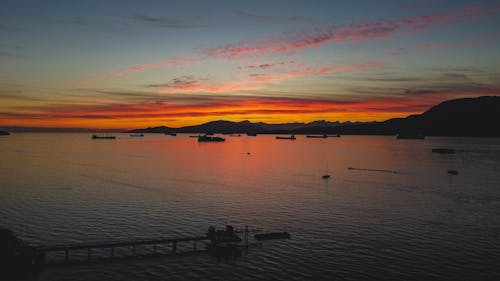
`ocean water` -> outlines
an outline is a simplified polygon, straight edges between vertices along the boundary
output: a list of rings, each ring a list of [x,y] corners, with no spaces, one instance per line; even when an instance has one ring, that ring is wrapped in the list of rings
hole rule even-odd
[[[32,244],[43,245],[146,238],[202,235],[210,225],[222,227],[226,224],[268,231],[289,231],[293,239],[269,241],[254,245],[237,257],[217,258],[206,252],[162,257],[131,259],[64,266],[51,266],[29,280],[500,280],[500,139],[456,138],[429,137],[424,140],[399,140],[387,136],[344,136],[340,138],[308,139],[299,135],[296,141],[276,140],[274,136],[240,137],[226,136],[225,143],[200,143],[184,134],[173,136],[146,134],[143,139],[117,133],[117,140],[92,140],[89,134],[70,134],[20,133],[0,138],[0,225],[7,227]],[[457,155],[431,154],[431,148],[455,148]],[[461,172],[456,177],[446,173],[450,167]],[[321,179],[324,173],[332,174],[330,180]],[[96,250],[93,256],[106,255]],[[192,246],[186,245],[181,251],[187,251]]]

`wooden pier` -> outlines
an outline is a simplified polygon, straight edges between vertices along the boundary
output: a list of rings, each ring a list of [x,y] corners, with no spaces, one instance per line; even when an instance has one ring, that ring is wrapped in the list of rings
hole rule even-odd
[[[63,263],[69,263],[73,261],[70,258],[71,252],[78,251],[87,251],[87,257],[86,261],[91,261],[93,250],[102,249],[109,249],[109,254],[108,258],[115,258],[115,249],[120,248],[130,249],[127,256],[136,256],[137,254],[136,247],[141,245],[150,246],[152,247],[150,254],[158,254],[158,247],[164,245],[171,246],[171,250],[170,254],[174,255],[177,254],[177,248],[179,243],[192,243],[193,251],[196,251],[198,247],[198,242],[203,241],[210,241],[208,236],[192,236],[194,237],[169,238],[124,241],[97,243],[89,243],[73,244],[50,246],[45,246],[36,248],[38,258],[40,263],[47,264],[47,254],[52,253],[64,253],[64,259]],[[81,259],[75,261],[82,261]]]
[[[194,252],[198,251],[200,241],[208,250],[216,252],[223,249],[242,247],[249,247],[249,233],[254,232],[260,232],[260,230],[249,230],[246,225],[243,229],[237,230],[231,226],[227,225],[225,229],[217,229],[211,226],[206,234],[202,236],[194,236],[174,238],[145,239],[95,243],[84,243],[34,247],[33,263],[41,266],[47,264],[62,264],[93,261],[105,259],[132,257],[148,255],[175,255],[179,253],[178,247],[180,243],[193,245],[187,252]],[[48,254],[57,255],[58,253],[59,258],[55,260],[48,260]],[[289,233],[288,236],[273,237],[269,239],[275,239],[290,238]],[[186,247],[182,247],[181,253],[186,253]],[[242,240],[237,234],[244,234]],[[118,255],[114,250],[120,249]],[[72,259],[72,254],[78,257]],[[148,248],[145,254],[144,248]],[[138,246],[144,246],[139,248]]]

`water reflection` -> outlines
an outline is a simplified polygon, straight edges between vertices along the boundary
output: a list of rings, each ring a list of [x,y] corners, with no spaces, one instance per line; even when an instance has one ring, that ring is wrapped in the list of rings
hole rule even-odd
[[[92,141],[88,134],[15,134],[0,140],[1,170],[0,222],[18,233],[24,238],[41,244],[101,241],[113,239],[143,238],[183,234],[196,235],[211,225],[233,224],[293,233],[293,239],[286,242],[269,243],[234,260],[219,262],[205,255],[184,257],[159,261],[151,260],[118,264],[94,264],[71,269],[55,269],[43,273],[38,280],[120,280],[135,279],[164,280],[165,275],[177,280],[215,279],[226,275],[228,280],[290,280],[297,279],[392,280],[426,278],[464,280],[477,279],[492,280],[499,275],[495,258],[500,254],[500,246],[496,239],[500,234],[500,191],[497,186],[500,181],[500,142],[496,139],[427,138],[423,140],[399,141],[393,137],[361,136],[344,136],[340,138],[308,139],[299,135],[294,142],[274,140],[274,136],[228,137],[224,143],[201,143],[180,133],[176,137],[148,134],[138,139],[119,133],[116,140]],[[450,159],[430,152],[434,147],[450,147],[459,151],[452,163],[461,174],[451,177],[447,174]],[[348,169],[348,167],[397,171],[393,173]],[[326,166],[331,178],[323,181]]]

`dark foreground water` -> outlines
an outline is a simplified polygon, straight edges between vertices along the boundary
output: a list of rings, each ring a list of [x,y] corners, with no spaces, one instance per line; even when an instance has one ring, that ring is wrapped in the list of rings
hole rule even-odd
[[[206,253],[158,258],[149,258],[48,268],[32,280],[489,280],[500,280],[500,139],[428,138],[424,140],[397,140],[393,137],[347,136],[327,139],[307,139],[300,135],[296,141],[275,140],[273,136],[243,137],[226,137],[226,143],[200,143],[187,136],[146,135],[143,139],[119,133],[116,140],[91,140],[89,134],[25,134],[0,137],[0,224],[13,230],[26,240],[42,245],[154,237],[172,237],[203,234],[209,225],[222,226],[226,223],[271,231],[288,231],[293,235],[291,240],[268,241],[235,258],[218,259]],[[458,153],[451,156],[431,153],[431,148],[448,147],[457,149]],[[348,167],[391,170],[397,173],[348,169]],[[458,176],[450,176],[446,172],[451,166],[461,172]],[[333,176],[326,181],[321,178],[326,171]]]

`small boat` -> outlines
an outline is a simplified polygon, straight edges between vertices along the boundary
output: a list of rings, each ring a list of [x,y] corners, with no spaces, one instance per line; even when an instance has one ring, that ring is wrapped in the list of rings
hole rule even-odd
[[[326,134],[322,134],[324,135],[308,135],[305,137],[310,138],[328,138],[328,135]]]
[[[144,134],[140,133],[142,134],[130,134],[131,137],[144,137]]]
[[[322,179],[329,179],[330,177],[330,175],[328,174],[324,174],[322,177]]]
[[[276,136],[276,139],[289,140],[296,140],[296,139],[295,135],[291,135],[290,137]]]
[[[198,136],[198,142],[221,142],[225,141],[225,139],[221,137],[214,137],[206,135],[202,135],[204,136]]]
[[[432,151],[432,153],[445,154],[455,154],[456,152],[456,150],[455,149],[445,148],[433,148]]]
[[[190,135],[189,138],[196,138],[200,137],[200,135]]]
[[[175,136],[178,134],[171,132],[170,133],[168,132],[163,133],[166,135]]]
[[[272,233],[255,234],[254,237],[257,240],[264,240],[281,239],[290,239],[291,237],[291,235],[287,232],[270,232]]]
[[[247,136],[257,136],[257,133],[247,133]]]
[[[459,173],[457,170],[451,169],[447,171],[449,174],[454,175],[458,175]]]
[[[421,134],[404,133],[397,135],[397,139],[425,139],[425,135]]]
[[[92,139],[116,139],[116,137],[114,136],[109,136],[103,135],[105,136],[99,136],[94,134],[93,136],[92,134]]]

